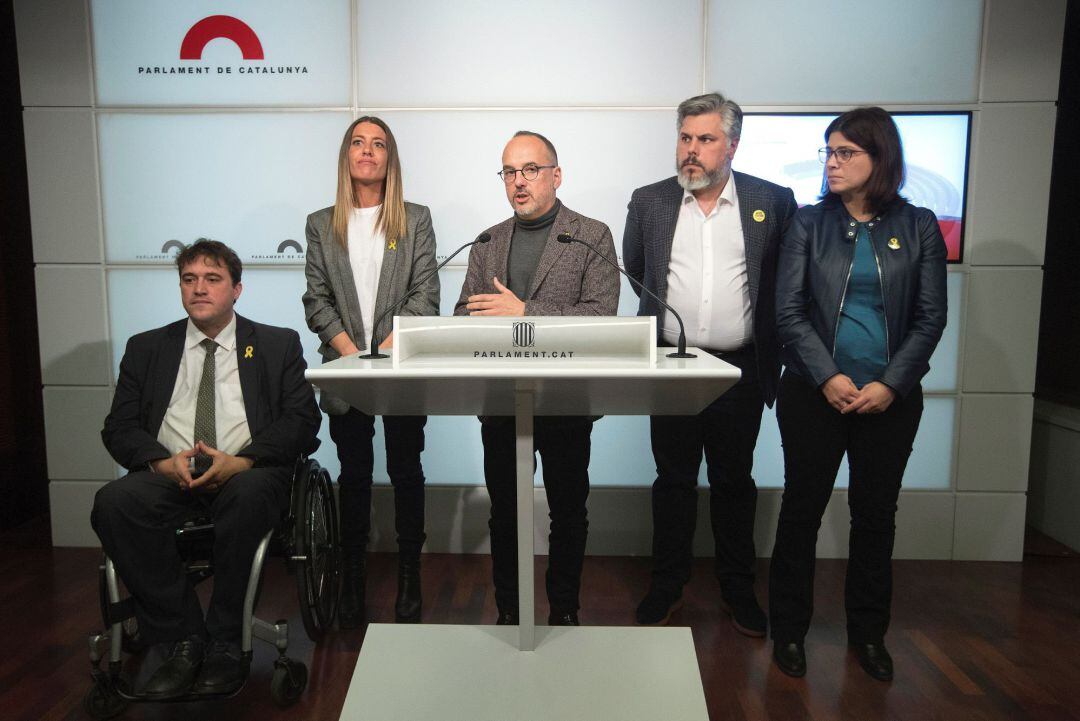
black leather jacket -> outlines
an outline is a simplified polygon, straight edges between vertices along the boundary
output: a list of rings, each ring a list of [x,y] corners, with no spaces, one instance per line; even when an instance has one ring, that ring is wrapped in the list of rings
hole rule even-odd
[[[816,205],[799,209],[781,243],[777,273],[777,326],[783,364],[818,387],[840,371],[833,359],[837,325],[852,266],[857,228],[840,201],[830,198]],[[879,380],[905,397],[929,370],[929,360],[945,328],[947,309],[946,274],[947,251],[934,212],[900,201],[870,221],[868,229],[882,282],[888,363]]]

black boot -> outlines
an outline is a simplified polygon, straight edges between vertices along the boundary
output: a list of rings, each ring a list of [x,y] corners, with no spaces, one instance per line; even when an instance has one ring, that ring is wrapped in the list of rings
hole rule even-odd
[[[339,608],[339,625],[341,629],[356,629],[366,623],[366,608],[365,601],[366,579],[366,550],[362,548],[342,548],[342,590]]]
[[[398,591],[395,606],[395,620],[399,623],[416,623],[420,621],[422,607],[419,554],[413,555],[399,555]]]

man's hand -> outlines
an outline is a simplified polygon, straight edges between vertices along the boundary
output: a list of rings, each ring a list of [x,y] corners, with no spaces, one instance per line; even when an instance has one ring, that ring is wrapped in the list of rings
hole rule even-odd
[[[498,278],[494,276],[493,281],[496,288],[499,292],[495,294],[481,294],[470,296],[466,308],[470,311],[470,315],[487,316],[525,316],[525,303],[501,283]]]
[[[159,459],[150,462],[150,466],[153,471],[174,481],[182,489],[186,490],[190,488],[193,480],[189,471],[190,461],[197,453],[196,449],[187,449],[179,452],[175,455],[167,458]]]
[[[889,407],[896,397],[895,390],[876,380],[865,385],[859,392],[857,397],[845,408],[841,411],[842,413],[873,414],[882,413]]]
[[[859,391],[849,376],[839,373],[826,380],[821,389],[829,404],[834,408],[842,413],[846,412],[845,410],[859,395]]]
[[[393,331],[391,331],[379,346],[378,349],[383,350],[389,349],[393,347],[394,335]]]
[[[210,457],[212,461],[211,466],[200,476],[192,480],[189,485],[190,489],[202,488],[209,491],[217,491],[236,474],[249,469],[253,466],[253,459],[231,455],[211,447],[200,441],[196,445],[195,450]]]

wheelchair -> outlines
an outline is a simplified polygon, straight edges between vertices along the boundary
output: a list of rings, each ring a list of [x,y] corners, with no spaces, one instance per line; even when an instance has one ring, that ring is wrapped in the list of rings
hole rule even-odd
[[[287,657],[288,624],[284,619],[270,623],[252,615],[258,600],[265,558],[273,552],[284,556],[288,570],[296,578],[301,616],[306,635],[317,644],[335,620],[340,591],[337,514],[329,473],[313,459],[300,458],[296,464],[292,480],[289,509],[278,528],[267,533],[255,551],[244,599],[241,653],[245,669],[251,664],[253,637],[273,644],[278,652],[270,685],[271,699],[282,709],[296,702],[307,685],[307,667],[303,662]],[[99,592],[104,631],[89,634],[92,685],[84,697],[84,709],[94,719],[107,719],[122,713],[131,702],[152,702],[136,693],[132,682],[122,670],[124,655],[142,651],[132,597],[121,598],[119,580],[111,559],[105,556],[99,568]],[[206,518],[189,521],[176,531],[177,543],[188,577],[194,585],[212,576],[213,525]],[[229,694],[189,694],[168,702],[204,700],[236,695],[244,686]],[[102,669],[103,648],[108,650],[106,668]]]

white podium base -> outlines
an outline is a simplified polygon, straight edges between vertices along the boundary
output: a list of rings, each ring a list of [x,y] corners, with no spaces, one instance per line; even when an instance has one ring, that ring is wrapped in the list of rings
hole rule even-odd
[[[663,719],[709,721],[690,628],[567,627],[535,627],[535,651],[519,651],[517,626],[415,625],[371,624],[368,628],[340,718],[345,721],[566,721],[579,719],[593,721],[655,721]]]

